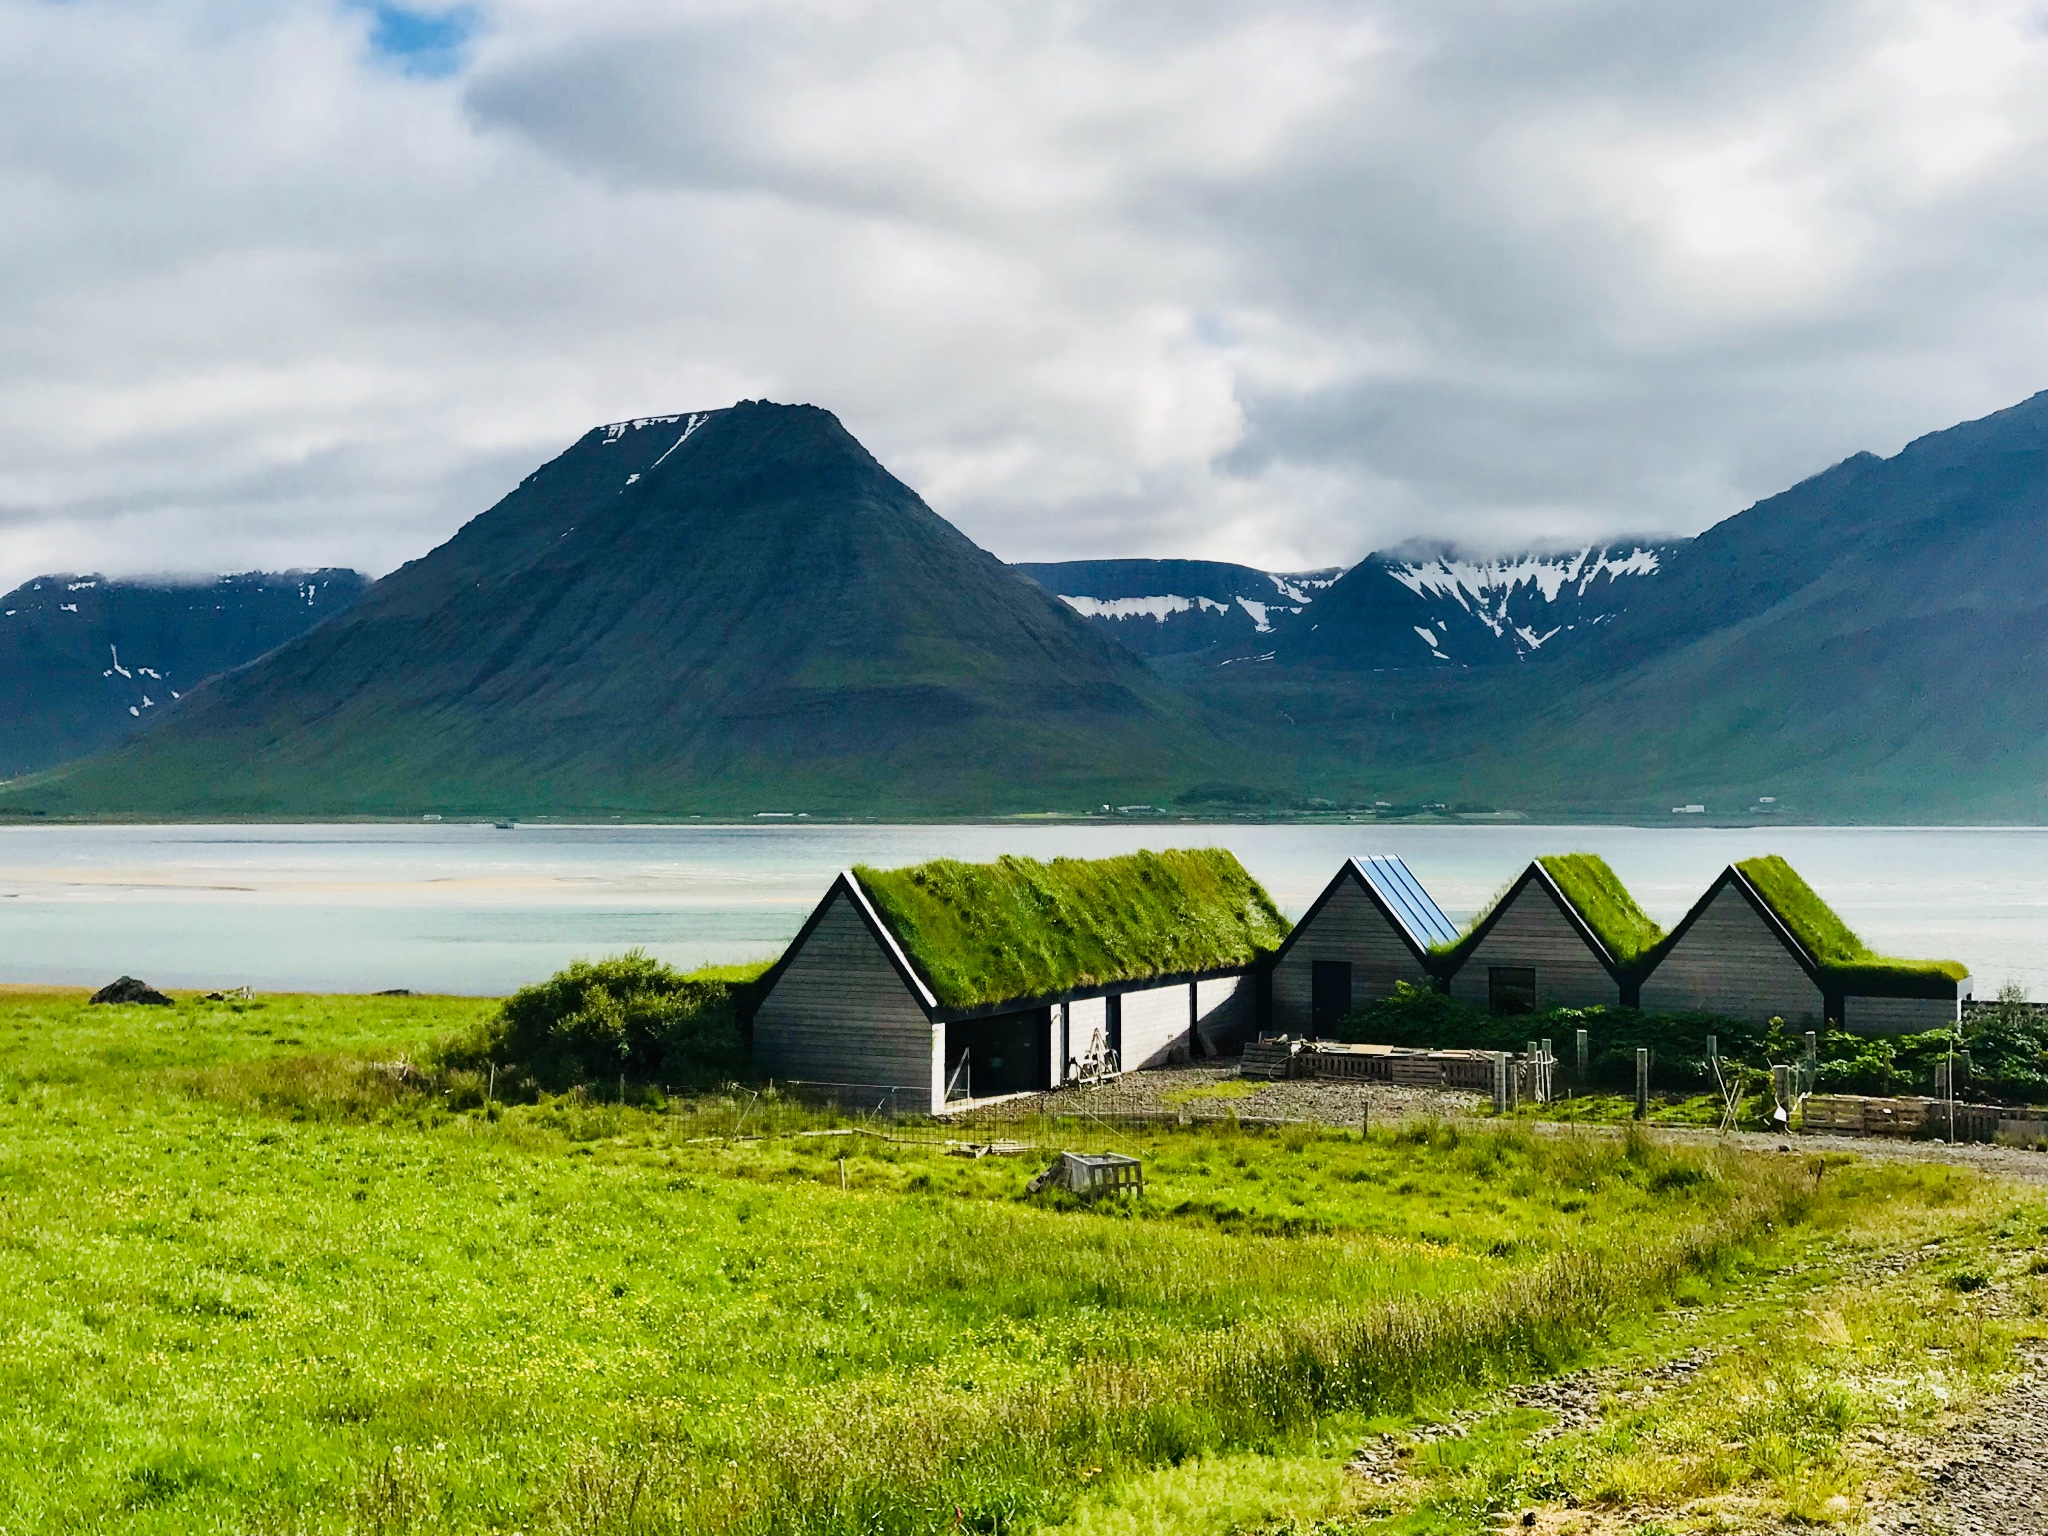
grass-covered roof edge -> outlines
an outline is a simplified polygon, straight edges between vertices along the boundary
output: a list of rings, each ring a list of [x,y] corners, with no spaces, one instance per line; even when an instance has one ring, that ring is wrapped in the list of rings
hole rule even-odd
[[[1729,867],[1780,922],[1830,989],[1853,991],[1867,987],[1879,992],[1902,984],[1964,981],[1969,976],[1968,967],[1955,960],[1911,959],[1881,955],[1871,950],[1784,858],[1775,854],[1738,861]]]
[[[1290,927],[1268,893],[1227,849],[1144,851],[1105,859],[1032,859],[1009,855],[984,865],[943,859],[893,871],[858,865],[851,873],[863,896],[941,1009],[971,1010],[1168,977],[1245,969],[1282,944]]]
[[[1618,965],[1628,969],[1640,965],[1666,936],[1663,929],[1641,907],[1604,858],[1584,851],[1558,855],[1544,855],[1538,859],[1554,886],[1601,941]]]
[[[1486,935],[1501,912],[1532,881],[1542,881],[1559,896],[1570,913],[1601,950],[1617,980],[1646,970],[1667,940],[1663,931],[1640,907],[1607,863],[1596,854],[1580,853],[1538,856],[1478,911],[1455,942],[1430,947],[1432,966],[1441,974],[1452,974]]]

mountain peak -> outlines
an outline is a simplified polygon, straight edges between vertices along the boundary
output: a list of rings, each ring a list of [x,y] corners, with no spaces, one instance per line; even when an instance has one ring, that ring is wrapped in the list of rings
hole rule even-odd
[[[820,407],[744,400],[723,409],[631,418],[592,429],[441,546],[378,583],[353,612],[198,694],[121,756],[80,768],[75,792],[196,809],[734,812],[783,805],[821,811],[938,804],[987,811],[1157,798],[1183,770],[1199,774],[1230,755],[1202,724],[1183,717],[1136,659],[942,520]]]

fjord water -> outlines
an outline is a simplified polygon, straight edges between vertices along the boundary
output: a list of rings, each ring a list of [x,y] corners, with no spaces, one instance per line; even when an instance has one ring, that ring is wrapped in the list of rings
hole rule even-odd
[[[99,984],[125,972],[164,986],[253,986],[259,990],[505,993],[570,961],[639,946],[680,966],[774,955],[839,870],[857,862],[888,867],[940,856],[982,861],[1003,854],[1100,856],[1147,847],[1222,845],[1233,849],[1291,916],[1300,916],[1346,855],[1386,852],[1403,856],[1454,919],[1463,920],[1536,854],[1584,849],[1604,855],[1658,920],[1672,924],[1726,862],[1765,851],[1786,855],[1873,946],[1892,953],[1960,958],[1970,965],[1980,997],[2010,979],[2048,996],[2048,829],[1688,828],[1168,824],[813,826],[497,827],[489,825],[105,826],[0,829],[0,984]]]

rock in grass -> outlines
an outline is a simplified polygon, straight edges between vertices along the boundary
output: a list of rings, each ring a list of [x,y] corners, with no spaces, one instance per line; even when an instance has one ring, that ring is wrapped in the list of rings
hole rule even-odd
[[[91,1004],[139,1004],[155,1006],[172,1006],[172,999],[132,976],[123,975],[98,991],[89,999]]]

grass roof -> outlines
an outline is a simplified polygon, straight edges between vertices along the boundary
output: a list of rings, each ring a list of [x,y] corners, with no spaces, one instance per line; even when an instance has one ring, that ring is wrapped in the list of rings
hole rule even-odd
[[[1782,856],[1771,855],[1738,862],[1736,866],[1824,971],[1836,979],[1851,984],[1862,978],[1880,980],[1907,977],[1942,977],[1958,981],[1968,976],[1967,967],[1956,961],[1900,959],[1873,953]]]
[[[1640,907],[1604,859],[1589,853],[1541,856],[1539,863],[1620,965],[1629,966],[1643,961],[1664,937],[1663,931]],[[1468,920],[1457,940],[1431,946],[1430,953],[1450,965],[1476,941],[1478,928],[1520,883],[1521,875],[1506,883]]]
[[[1261,952],[1277,948],[1290,926],[1262,887],[1227,850],[1196,848],[1092,860],[1006,857],[985,865],[939,860],[895,871],[856,867],[855,874],[943,1006],[973,1007],[1166,974],[1250,965]]]
[[[1664,937],[1664,931],[1638,904],[1606,861],[1595,854],[1581,852],[1544,856],[1538,861],[1619,965],[1630,966],[1643,959]]]

